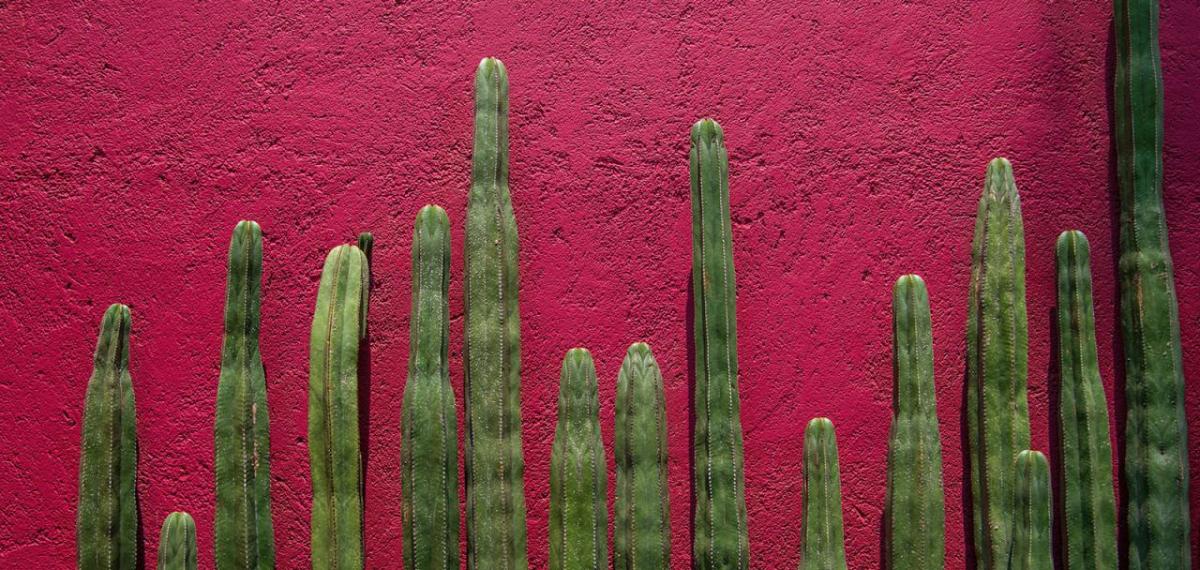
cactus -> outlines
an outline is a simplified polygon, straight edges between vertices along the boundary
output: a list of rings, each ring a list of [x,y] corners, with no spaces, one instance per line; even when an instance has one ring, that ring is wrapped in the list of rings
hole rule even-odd
[[[94,360],[94,368],[87,387],[83,419],[77,523],[77,567],[81,570],[131,570],[136,567],[138,552],[138,527],[136,485],[137,452],[135,406],[129,366],[131,315],[126,305],[112,304],[103,315]]]
[[[448,358],[450,235],[449,223],[445,210],[428,204],[416,216],[412,250],[412,304],[408,374],[403,397],[401,464],[403,495],[404,568],[416,570],[459,570],[459,531],[457,425],[454,394],[450,385]]]
[[[1027,318],[1025,300],[1025,250],[1019,198],[1009,161],[998,157],[988,165],[985,185],[978,211],[973,246],[967,341],[967,415],[975,546],[977,565],[983,570],[1003,570],[1007,569],[1012,515],[1013,472],[1012,466],[1019,452],[1030,447],[1030,433],[1027,396]]]
[[[268,415],[264,370],[259,349],[260,315],[260,294],[262,275],[262,235],[258,223],[243,220],[235,227],[229,248],[224,330],[215,422],[215,475],[216,483],[215,542],[215,561],[217,569],[273,569],[275,561],[270,499]]]
[[[728,178],[728,161],[721,128],[712,119],[703,119],[692,127],[690,156],[692,211],[692,284],[694,291],[695,378],[694,471],[694,567],[699,570],[722,569],[747,569],[749,564],[747,516],[744,496],[743,439],[740,418],[735,308],[736,288],[732,252]]]
[[[804,518],[802,524],[800,570],[847,570],[847,564],[844,549],[844,535],[839,467],[836,437],[833,423],[827,418],[815,418],[806,425],[804,444]]]
[[[360,342],[364,334],[361,317],[367,283],[367,258],[357,246],[344,245],[334,248],[327,257],[321,277],[310,340],[310,368],[308,430],[313,493],[311,522],[312,564],[314,568],[346,570],[363,567],[363,508],[358,399],[358,363]]]
[[[1114,107],[1118,187],[1120,197],[1119,264],[1121,330],[1125,357],[1126,443],[1124,465],[1130,570],[1191,568],[1187,426],[1178,308],[1162,198],[1163,91],[1158,36],[1158,0],[1118,0],[1113,3],[1115,36]]]
[[[558,403],[558,416],[551,458],[550,489],[550,570],[608,570],[607,468],[599,423],[599,405],[596,375],[592,357],[586,349],[574,348],[567,352],[562,365]]]
[[[466,465],[469,566],[472,570],[523,570],[527,568],[525,506],[523,487],[524,465],[521,444],[520,383],[520,327],[518,305],[517,232],[508,186],[508,83],[505,69],[501,61],[489,57],[481,61],[475,78],[475,140],[466,227],[465,336]]]
[[[893,294],[894,380],[893,417],[889,441],[887,502],[885,512],[886,556],[892,570],[925,570],[944,567],[945,551],[945,521],[941,450],[934,381],[931,321],[928,295],[923,281],[918,275],[904,275],[897,280]]]
[[[1011,552],[1008,569],[1013,570],[1054,570],[1051,541],[1051,503],[1049,466],[1044,455],[1038,451],[1023,450],[1016,457],[1014,472],[1014,503],[1011,536]]]
[[[1064,489],[1063,493],[1066,566],[1069,570],[1116,570],[1118,566],[1116,522],[1108,409],[1098,367],[1088,241],[1079,231],[1067,231],[1060,235],[1056,245],[1058,302],[1057,307],[1061,380],[1059,414]]]
[[[668,456],[663,378],[649,345],[639,342],[630,346],[619,371],[615,406],[616,420],[614,444],[616,459],[616,475],[614,547],[615,570],[649,570],[670,568],[670,530],[669,493],[667,476]]]
[[[197,570],[197,563],[196,529],[193,518],[186,512],[173,512],[164,521],[161,531],[157,562],[157,570]]]

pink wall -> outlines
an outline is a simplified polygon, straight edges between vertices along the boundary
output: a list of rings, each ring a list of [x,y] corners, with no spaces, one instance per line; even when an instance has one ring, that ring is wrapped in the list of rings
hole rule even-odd
[[[544,569],[547,555],[548,466],[560,358],[572,345],[588,346],[598,360],[605,439],[611,445],[615,375],[626,346],[637,339],[651,342],[663,368],[669,406],[674,568],[689,567],[687,291],[690,249],[687,130],[696,118],[712,115],[724,125],[730,152],[752,567],[794,568],[801,514],[801,431],[811,416],[830,415],[840,436],[847,543],[852,568],[878,568],[890,394],[890,286],[901,272],[923,273],[931,290],[945,469],[950,569],[965,567],[961,407],[970,236],[985,162],[997,154],[1012,158],[1024,204],[1028,251],[1030,399],[1035,447],[1049,449],[1047,379],[1055,377],[1051,341],[1054,237],[1065,228],[1082,228],[1093,242],[1101,368],[1107,386],[1120,385],[1114,274],[1114,211],[1109,103],[1110,17],[1105,3],[1090,1],[763,2],[714,8],[662,1],[583,8],[561,0],[518,9],[506,3],[346,2],[70,2],[0,2],[0,233],[4,274],[0,295],[0,567],[65,569],[72,561],[81,407],[99,316],[109,302],[128,302],[134,312],[133,365],[141,448],[140,492],[148,558],[153,558],[160,521],[172,509],[190,510],[198,519],[202,567],[212,567],[212,435],[228,236],[237,219],[255,218],[266,233],[262,347],[269,382],[276,532],[281,568],[308,566],[309,470],[305,434],[308,332],[322,257],[329,248],[369,229],[377,235],[367,482],[369,567],[397,568],[400,549],[399,414],[406,367],[411,221],[427,201],[445,205],[453,223],[452,377],[461,397],[461,251],[470,159],[473,67],[484,54],[502,57],[511,73],[512,188],[521,237],[525,439],[531,563]],[[1163,0],[1162,39],[1166,86],[1166,194],[1188,372],[1193,505],[1200,492],[1200,185],[1200,6],[1190,0]]]

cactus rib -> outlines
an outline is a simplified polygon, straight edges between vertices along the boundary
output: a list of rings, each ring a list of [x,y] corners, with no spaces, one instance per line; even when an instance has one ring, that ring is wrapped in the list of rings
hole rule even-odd
[[[630,346],[619,371],[615,406],[616,420],[614,444],[616,459],[615,527],[614,532],[614,565],[616,570],[666,569],[670,567],[670,531],[669,494],[667,476],[668,456],[663,378],[649,345],[639,342]]]
[[[186,512],[172,512],[164,521],[161,530],[157,562],[157,570],[197,570],[197,563],[196,529],[193,518]]]
[[[562,365],[558,403],[558,417],[551,457],[550,490],[550,570],[608,570],[607,522],[607,469],[598,416],[599,406],[597,381],[592,357],[586,349],[574,348],[567,352]]]
[[[1012,570],[1054,570],[1051,540],[1051,500],[1048,462],[1043,454],[1037,451],[1023,450],[1017,456],[1014,469],[1014,503],[1011,536],[1011,554],[1008,568]]]
[[[815,418],[806,425],[804,444],[804,518],[802,523],[800,570],[847,570],[847,565],[844,548],[844,535],[838,453],[834,425],[828,418]]]

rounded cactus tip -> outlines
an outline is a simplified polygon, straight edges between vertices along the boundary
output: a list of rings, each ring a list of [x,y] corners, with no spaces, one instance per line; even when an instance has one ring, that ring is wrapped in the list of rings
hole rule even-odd
[[[567,351],[565,358],[565,360],[572,361],[591,361],[592,357],[588,349],[581,347],[575,347]]]
[[[235,232],[239,231],[243,231],[260,232],[261,230],[260,225],[256,221],[250,220],[241,220],[236,224],[235,228]]]
[[[427,204],[420,209],[417,215],[418,222],[423,223],[436,223],[440,224],[444,223],[448,224],[448,216],[446,212],[441,206],[434,204]]]
[[[1057,240],[1057,244],[1060,248],[1068,246],[1083,247],[1088,247],[1089,243],[1085,235],[1080,230],[1068,230],[1061,233]]]
[[[1012,167],[1010,161],[1004,157],[994,157],[988,164],[988,171],[994,171],[998,170],[1011,172]]]
[[[1019,452],[1016,459],[1016,464],[1019,466],[1032,465],[1039,466],[1048,466],[1048,461],[1045,455],[1039,451],[1033,450],[1024,450]]]
[[[651,352],[650,346],[645,342],[638,341],[632,344],[628,347],[627,353],[631,354],[640,353],[647,353]]]
[[[502,61],[493,57],[485,57],[481,59],[478,68],[479,74],[484,76],[496,73],[503,75],[506,74],[506,68]]]
[[[820,431],[833,430],[833,423],[828,417],[817,417],[810,420],[807,425],[806,430]]]
[[[894,287],[898,289],[910,287],[923,287],[925,284],[922,277],[916,274],[906,274],[898,277]]]
[[[723,141],[723,131],[719,124],[714,120],[710,118],[703,118],[696,122],[692,127],[691,136],[693,143],[701,142],[710,143]]]

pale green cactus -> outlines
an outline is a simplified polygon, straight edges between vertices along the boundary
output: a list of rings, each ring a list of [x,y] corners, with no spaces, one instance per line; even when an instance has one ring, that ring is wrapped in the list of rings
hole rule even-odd
[[[558,404],[558,417],[551,457],[550,488],[550,570],[608,570],[607,468],[599,423],[599,406],[597,380],[592,357],[586,349],[574,348],[566,354],[562,366]]]

